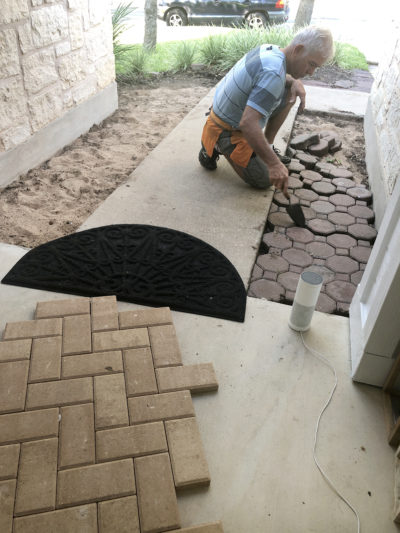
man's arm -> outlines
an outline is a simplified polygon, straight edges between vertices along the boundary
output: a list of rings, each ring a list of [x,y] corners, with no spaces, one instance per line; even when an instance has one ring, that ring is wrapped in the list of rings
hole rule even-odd
[[[286,78],[286,87],[290,88],[289,102],[294,103],[298,95],[300,99],[300,105],[298,110],[300,114],[304,110],[305,106],[306,92],[303,84],[301,80],[295,79],[287,73]]]
[[[246,140],[257,155],[262,159],[267,166],[269,171],[269,177],[271,184],[282,190],[285,195],[287,195],[288,179],[288,170],[281,162],[267,142],[259,123],[260,119],[264,116],[250,106],[246,106],[241,119],[239,126]]]

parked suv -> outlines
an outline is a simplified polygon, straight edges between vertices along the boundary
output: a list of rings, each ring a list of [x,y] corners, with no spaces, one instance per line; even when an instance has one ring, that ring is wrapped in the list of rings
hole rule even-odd
[[[245,22],[250,28],[260,28],[272,23],[283,22],[287,21],[289,9],[289,0],[158,0],[158,17],[166,21],[167,25],[172,26],[183,26],[189,24],[206,24],[211,23],[217,25],[237,25]]]

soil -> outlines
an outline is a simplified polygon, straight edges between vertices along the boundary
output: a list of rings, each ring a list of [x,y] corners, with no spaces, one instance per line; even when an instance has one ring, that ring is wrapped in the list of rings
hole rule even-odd
[[[0,242],[23,246],[31,248],[53,239],[75,232],[104,199],[123,183],[148,154],[214,86],[218,80],[215,76],[195,72],[187,74],[155,76],[149,80],[133,85],[119,85],[119,108],[115,113],[40,166],[21,176],[11,184],[0,190]],[[364,143],[361,123],[339,119],[317,118],[304,114],[296,122],[295,129],[309,130],[318,124],[325,129],[337,129],[347,146],[336,157],[351,169],[355,165],[361,169],[364,163],[363,149]],[[332,71],[329,76],[325,70],[321,75],[325,80],[313,80],[320,83],[332,84],[334,79],[343,79],[347,71]],[[347,129],[344,135],[344,123]]]

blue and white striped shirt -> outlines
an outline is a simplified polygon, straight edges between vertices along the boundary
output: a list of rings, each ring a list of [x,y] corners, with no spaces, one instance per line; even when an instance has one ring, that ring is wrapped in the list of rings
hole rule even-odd
[[[260,126],[263,128],[271,114],[278,106],[284,94],[286,79],[286,61],[284,53],[275,45],[264,44],[250,51],[240,60],[234,66],[218,84],[213,102],[213,111],[224,121],[237,129],[246,105],[250,106],[261,113],[264,117],[260,122]]]

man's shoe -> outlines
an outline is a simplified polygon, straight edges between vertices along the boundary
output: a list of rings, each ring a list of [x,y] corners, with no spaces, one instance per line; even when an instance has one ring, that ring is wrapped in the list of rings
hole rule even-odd
[[[199,154],[198,158],[201,165],[206,169],[211,171],[217,169],[217,161],[219,158],[219,153],[214,148],[212,157],[208,156],[206,151],[203,146],[199,153]]]
[[[279,149],[278,149],[273,146],[273,148],[272,146],[274,152],[283,164],[286,165],[290,164],[291,160],[291,158],[285,155],[283,155],[281,154]]]

